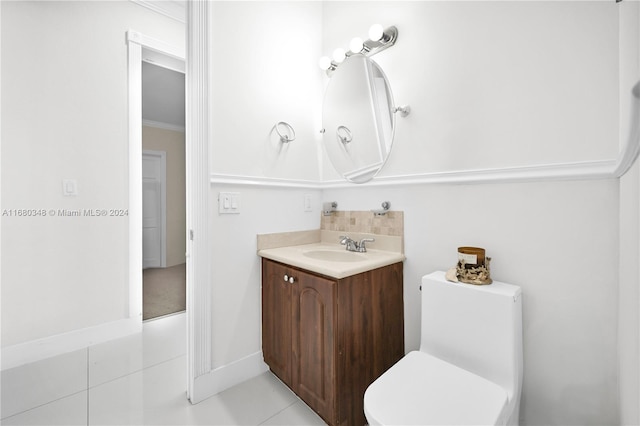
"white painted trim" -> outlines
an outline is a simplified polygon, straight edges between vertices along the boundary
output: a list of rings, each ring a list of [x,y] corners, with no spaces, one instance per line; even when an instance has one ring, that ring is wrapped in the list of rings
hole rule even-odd
[[[257,186],[276,187],[294,188],[317,189],[321,189],[325,187],[323,183],[319,181],[314,181],[276,178],[253,176],[229,175],[212,173],[210,176],[210,183],[214,184],[237,185]]]
[[[129,246],[129,317],[138,319],[142,323],[142,271],[143,267],[142,250],[142,99],[141,95],[142,91],[142,48],[140,44],[132,42],[132,36],[137,34],[136,38],[140,38],[139,33],[127,32],[128,40],[128,96],[129,118]]]
[[[626,135],[621,133],[621,138],[625,137],[626,139],[618,158],[616,167],[614,172],[617,177],[621,177],[630,169],[640,153],[640,79],[631,90],[631,94],[632,104],[630,108],[630,117],[631,115],[630,129]]]
[[[356,186],[399,186],[419,184],[477,184],[550,180],[601,179],[614,178],[617,165],[615,160],[578,163],[565,163],[531,166],[439,172],[408,175],[384,176],[376,176],[369,182],[357,184],[342,180],[322,181],[311,181],[250,176],[210,174],[210,183],[219,184],[272,187],[321,189],[344,188],[352,188]]]
[[[184,133],[185,133],[185,127],[172,124],[155,121],[151,120],[143,119],[142,124],[143,126],[156,128]]]
[[[164,151],[149,150],[143,149],[142,156],[144,160],[145,156],[153,158],[158,158],[160,161],[160,198],[161,218],[160,242],[161,246],[160,261],[160,267],[165,268],[167,265],[166,260],[167,240],[166,242],[167,226],[166,222],[167,216],[167,207],[166,203],[167,193],[167,183],[166,160],[166,152]],[[143,254],[143,260],[144,258],[144,252]]]
[[[210,184],[222,184],[290,188],[331,189],[329,188],[352,188],[356,185],[369,186],[400,186],[420,184],[475,184],[542,181],[601,179],[616,179],[622,177],[632,166],[640,154],[640,81],[638,81],[627,95],[631,98],[630,114],[632,118],[630,128],[620,130],[620,137],[623,142],[621,151],[616,159],[582,162],[548,164],[486,169],[464,170],[389,176],[377,176],[365,183],[355,184],[343,180],[321,181],[311,181],[253,176],[227,175],[211,173]]]
[[[87,347],[142,331],[142,322],[133,318],[129,318],[69,332],[6,347],[2,349],[2,371],[73,351],[83,349]]]
[[[622,177],[632,166],[640,154],[640,81],[638,81],[630,91],[631,103],[630,111],[632,119],[630,128],[625,133],[621,128],[622,149],[616,159],[582,162],[547,164],[487,169],[464,170],[389,176],[377,176],[365,183],[355,184],[345,180],[313,181],[253,176],[230,175],[211,173],[210,184],[218,184],[294,188],[324,189],[337,188],[351,188],[357,185],[366,186],[399,186],[421,184],[476,184],[518,182],[599,179],[616,179]]]
[[[349,183],[345,180],[313,181],[252,176],[229,175],[212,173],[209,178],[211,184],[221,184],[289,188],[327,189],[334,188],[352,188],[357,185],[366,186],[400,186],[420,184],[475,184],[542,181],[601,179],[616,179],[622,177],[632,166],[640,154],[640,80],[633,87],[628,95],[631,99],[630,113],[632,118],[630,128],[626,132],[621,129],[620,137],[623,141],[622,148],[616,159],[582,162],[547,164],[487,169],[464,170],[389,176],[376,176],[370,181],[360,184]]]
[[[211,138],[211,110],[212,96],[209,84],[212,72],[210,65],[212,14],[213,6],[207,1],[189,1],[187,5],[187,47],[188,51],[186,65],[186,153],[187,171],[186,175],[187,227],[189,236],[187,240],[187,320],[188,327],[187,342],[188,375],[187,396],[191,402],[200,401],[212,395],[198,385],[202,376],[208,377],[212,369],[212,285],[210,273],[210,260],[209,205],[210,197],[209,174],[209,142]]]
[[[169,17],[183,23],[186,23],[185,1],[167,0],[157,1],[159,0],[129,0],[142,6]]]
[[[135,30],[129,29],[126,34],[128,43],[135,43],[148,50],[158,52],[163,55],[171,57],[178,60],[185,61],[185,48],[172,45],[155,38],[147,36]]]
[[[237,384],[250,379],[268,371],[268,366],[264,363],[262,351],[260,351],[223,366],[215,369],[207,374],[197,377],[195,384],[195,390],[194,394],[198,396],[198,399],[191,399],[191,403],[197,403],[210,396],[221,392]]]
[[[412,175],[392,176],[377,176],[369,183],[363,185],[379,186],[425,184],[479,184],[517,182],[592,179],[600,179],[613,178],[614,160],[594,162],[554,164],[503,168],[468,170],[428,173]],[[335,182],[326,184],[326,188],[347,187],[345,182]]]

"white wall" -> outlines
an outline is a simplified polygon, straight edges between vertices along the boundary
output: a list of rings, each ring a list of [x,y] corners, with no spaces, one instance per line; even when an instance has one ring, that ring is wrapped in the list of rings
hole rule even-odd
[[[429,1],[387,2],[339,2],[325,2],[323,13],[323,54],[329,54],[337,47],[346,48],[350,39],[356,35],[366,39],[368,27],[374,23],[397,26],[399,33],[396,45],[372,58],[382,66],[391,83],[396,105],[411,105],[412,114],[406,118],[397,117],[396,141],[388,162],[381,176],[407,175],[430,172],[493,168],[613,159],[618,151],[618,14],[615,2],[519,2],[433,2]],[[331,166],[327,160],[325,170],[327,176],[331,176]]]
[[[364,36],[372,22],[398,26],[400,34],[397,45],[375,57],[390,78],[397,104],[411,104],[412,115],[399,121],[392,155],[381,175],[392,176],[448,171],[595,161],[615,159],[618,151],[618,10],[613,2],[322,2],[322,47],[313,59],[305,52],[296,59],[309,66],[296,71],[317,74],[317,58],[347,44],[352,36]],[[405,309],[407,350],[417,348],[419,340],[419,278],[428,272],[453,266],[458,245],[482,245],[493,258],[493,278],[522,285],[524,291],[525,343],[525,380],[521,415],[523,424],[614,424],[618,422],[618,312],[619,186],[618,180],[588,180],[584,181],[514,183],[483,185],[406,185],[382,187],[367,185],[321,191],[322,201],[337,200],[341,210],[363,210],[375,208],[388,199],[394,209],[405,210]],[[240,52],[248,42],[244,32],[257,33],[236,20],[261,16],[259,26],[273,19],[274,32],[284,8],[307,24],[296,30],[308,38],[317,17],[316,3],[216,2],[218,28],[238,27],[237,34],[214,43],[215,116],[216,134],[212,143],[212,173],[238,175],[254,182],[271,183],[273,177],[293,180],[314,179],[313,172],[295,168],[290,162],[292,152],[264,155],[266,134],[286,105],[275,101],[274,88],[295,91],[300,77],[291,78],[292,84],[281,86],[289,71],[283,65],[274,72],[255,73],[254,68],[282,50],[268,41],[278,37],[257,39],[260,62],[224,60],[220,52]],[[215,365],[225,365],[259,349],[259,264],[253,252],[255,233],[295,230],[317,222],[299,211],[303,190],[255,186],[231,187],[242,193],[243,213],[234,217],[212,218],[214,303],[213,338]],[[337,177],[322,153],[321,178],[326,181]],[[227,187],[216,175],[211,198]],[[310,120],[295,129],[313,137]],[[328,82],[320,71],[320,84]],[[228,143],[232,136],[242,144]]]
[[[619,294],[619,364],[621,424],[631,425],[640,424],[640,348],[639,344],[640,332],[640,266],[638,262],[640,258],[640,167],[637,163],[621,180],[620,187],[620,271]]]
[[[638,260],[640,256],[640,167],[637,163],[620,181],[620,265],[619,288],[619,369],[620,391],[620,416],[621,424],[630,425],[640,424],[640,268]],[[620,6],[620,52],[621,58],[620,81],[621,92],[620,103],[621,116],[620,117],[621,129],[629,129],[633,118],[628,112],[630,103],[629,89],[640,80],[640,2],[624,2]],[[620,135],[622,140],[630,136],[625,132]]]
[[[355,3],[330,2],[324,9],[325,51],[338,46],[376,22],[399,27],[398,44],[375,57],[389,77],[397,104],[411,104],[412,115],[398,119],[395,146],[381,176],[396,176],[443,171],[499,168],[615,159],[618,151],[618,10],[614,2],[408,2],[401,5],[376,2],[366,9]],[[522,286],[524,294],[524,383],[521,416],[523,424],[610,424],[618,422],[618,224],[619,220],[618,181],[597,181],[456,186],[447,185],[402,187],[387,190],[360,188],[325,191],[325,197],[337,200],[343,209],[374,207],[387,198],[395,208],[404,210],[406,243],[405,292],[407,350],[417,348],[419,340],[419,277],[434,270],[454,266],[457,245],[484,246],[493,258],[493,278]]]
[[[217,368],[261,351],[261,259],[257,256],[256,235],[266,233],[320,229],[321,195],[320,190],[300,189],[281,189],[273,188],[221,185],[212,185],[212,197],[216,198],[220,191],[241,193],[241,213],[237,215],[219,215],[215,212],[211,231],[212,249],[213,305],[212,314],[213,366]],[[311,194],[313,212],[304,212],[304,194]]]
[[[324,197],[335,201],[346,210],[374,207],[384,200],[390,200],[392,208],[405,211],[405,335],[407,350],[417,349],[419,342],[420,294],[418,290],[420,277],[435,270],[445,270],[455,265],[457,247],[467,245],[484,247],[492,258],[492,275],[494,279],[519,285],[523,288],[524,344],[524,383],[521,415],[523,424],[615,424],[617,420],[617,308],[618,198],[616,181],[603,180],[579,182],[474,185],[422,185],[406,187],[325,190]]]
[[[128,199],[127,47],[125,33],[129,28],[178,46],[184,43],[184,25],[129,2],[46,1],[42,2],[2,2],[2,209],[127,209]],[[128,217],[52,217],[2,217],[2,348],[120,320],[128,315]],[[73,197],[62,196],[62,178],[78,181],[78,195]]]
[[[214,133],[211,149],[211,172],[215,174],[241,176],[256,176],[313,181],[318,181],[317,146],[320,134],[319,114],[322,92],[317,64],[321,40],[320,36],[322,11],[320,2],[293,1],[273,2],[230,2],[220,1],[213,4],[213,48],[211,54],[213,65],[213,118]],[[282,145],[273,127],[280,121],[288,122],[296,131],[296,140]]]
[[[399,120],[396,141],[384,176],[477,168],[506,167],[615,158],[618,147],[617,7],[614,2],[218,2],[214,3],[213,78],[213,137],[211,141],[211,171],[216,182],[226,175],[249,179],[258,185],[212,184],[212,204],[220,191],[241,192],[241,214],[224,216],[211,211],[213,367],[219,368],[260,352],[260,270],[255,248],[255,234],[318,228],[321,201],[337,200],[341,209],[367,210],[389,199],[394,209],[405,210],[405,290],[407,350],[417,347],[419,336],[418,281],[423,274],[452,266],[457,245],[483,245],[493,258],[493,278],[522,285],[524,292],[525,340],[525,378],[522,413],[524,424],[614,424],[618,422],[618,346],[633,349],[635,328],[618,330],[618,252],[630,248],[619,239],[619,221],[636,226],[638,218],[620,217],[619,201],[635,203],[639,181],[621,195],[617,180],[481,185],[410,185],[395,187],[355,186],[344,189],[319,189],[319,180],[336,178],[323,153],[317,165],[323,77],[316,60],[357,35],[364,36],[371,22],[399,26],[399,44],[375,57],[389,77],[398,103],[412,105],[412,116]],[[121,207],[127,203],[126,30],[130,28],[176,45],[184,42],[183,25],[127,2],[2,2],[2,208],[68,208]],[[126,314],[128,241],[126,222],[118,219],[50,218],[2,218],[2,347],[123,318]],[[271,131],[277,121],[288,121],[296,128],[297,140],[281,148]],[[62,178],[79,179],[79,197],[61,197]],[[637,393],[632,380],[620,387],[625,400],[632,406]],[[631,301],[620,318],[634,320],[638,307]],[[302,201],[305,193],[313,196],[313,213],[303,212]],[[624,282],[625,294],[637,294],[637,281]],[[637,419],[637,410],[623,408],[623,419]],[[625,361],[622,372],[638,372]],[[281,179],[285,187],[271,186]]]
[[[267,178],[280,182],[317,183],[320,175],[317,159],[321,79],[317,62],[320,51],[321,2],[293,2],[214,2],[213,7],[213,45],[211,53],[213,64],[213,136],[211,142],[211,172],[215,177],[228,176]],[[212,184],[211,197],[214,206],[211,225],[212,258],[211,269],[213,288],[212,313],[213,369],[261,352],[260,259],[256,253],[256,234],[263,233],[318,229],[320,222],[321,191],[315,188],[297,189],[257,186],[230,186],[226,184]],[[220,191],[241,192],[241,213],[237,215],[218,215],[217,198]],[[281,145],[272,127],[279,121],[286,121],[294,127],[297,139],[287,145]],[[304,212],[304,194],[312,194],[313,212]]]

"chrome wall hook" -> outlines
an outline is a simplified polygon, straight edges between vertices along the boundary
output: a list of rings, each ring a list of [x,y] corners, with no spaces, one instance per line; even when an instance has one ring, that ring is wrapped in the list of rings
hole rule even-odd
[[[353,138],[352,134],[350,130],[350,129],[345,126],[342,125],[337,128],[336,133],[337,136],[340,141],[345,145],[351,142]]]
[[[280,138],[280,143],[288,143],[295,140],[296,137],[295,132],[292,126],[286,122],[280,122],[276,123],[275,128],[276,132]],[[284,134],[280,131],[279,127],[283,127],[285,132]]]

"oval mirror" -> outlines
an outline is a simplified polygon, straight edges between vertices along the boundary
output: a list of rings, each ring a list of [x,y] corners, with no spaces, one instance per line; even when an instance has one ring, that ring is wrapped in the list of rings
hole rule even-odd
[[[361,54],[355,54],[346,58],[333,73],[325,93],[323,107],[323,122],[324,128],[323,141],[329,158],[337,172],[349,181],[356,183],[365,183],[378,173],[386,161],[393,142],[395,121],[392,93],[386,77],[378,64]]]

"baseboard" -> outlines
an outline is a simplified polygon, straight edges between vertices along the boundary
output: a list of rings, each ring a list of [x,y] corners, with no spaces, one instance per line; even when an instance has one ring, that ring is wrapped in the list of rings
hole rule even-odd
[[[196,404],[231,387],[257,376],[267,371],[268,367],[263,360],[262,350],[260,351],[213,370],[207,374],[196,377],[192,395],[190,395],[190,400],[192,404]]]
[[[106,323],[95,326],[77,330],[2,348],[1,355],[1,370],[6,370],[66,353],[86,348],[90,346],[139,332],[142,330],[142,323],[141,318],[130,318]]]

